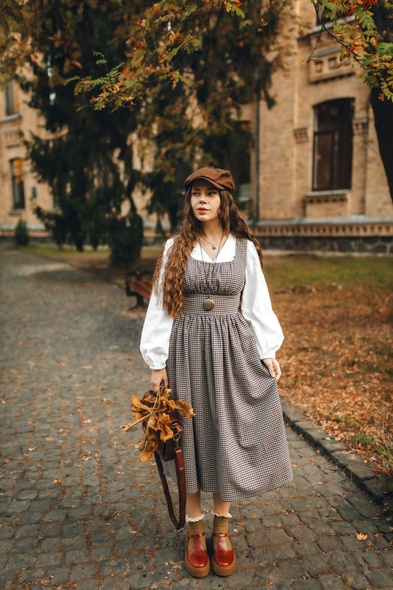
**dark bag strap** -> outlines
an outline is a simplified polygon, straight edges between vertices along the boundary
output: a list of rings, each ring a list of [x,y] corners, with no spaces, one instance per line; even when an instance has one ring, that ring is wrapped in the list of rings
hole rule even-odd
[[[183,429],[178,419],[175,414],[170,414],[171,422],[170,426],[174,434],[173,438],[168,441],[163,445],[159,444],[159,448],[154,453],[156,463],[167,504],[169,516],[176,529],[178,530],[183,529],[185,522],[186,489],[184,460],[180,440]],[[179,518],[177,519],[174,513],[173,505],[166,477],[163,470],[162,461],[174,460],[176,469],[178,488],[179,510]],[[150,395],[154,395],[154,391],[147,391],[143,397],[143,399]],[[143,429],[147,426],[143,421]]]
[[[178,486],[179,508],[179,518],[177,519],[174,512],[173,505],[166,477],[163,471],[162,460],[161,462],[160,454],[156,451],[154,454],[157,467],[160,477],[166,500],[167,503],[169,516],[176,529],[179,530],[183,528],[185,523],[185,514],[186,492],[185,476],[184,457],[180,447],[175,450],[175,462]]]

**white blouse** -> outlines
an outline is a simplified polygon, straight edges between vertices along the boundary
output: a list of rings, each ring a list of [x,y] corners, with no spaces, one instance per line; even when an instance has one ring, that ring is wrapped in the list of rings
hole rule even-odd
[[[284,338],[280,324],[272,308],[267,285],[260,264],[259,258],[254,244],[248,239],[247,244],[247,258],[245,283],[241,300],[241,313],[249,324],[254,334],[258,351],[261,359],[275,357],[275,353],[280,347]],[[174,318],[170,316],[162,309],[162,298],[153,291],[148,307],[142,332],[140,348],[142,356],[151,369],[160,369],[165,368],[168,354],[170,335]],[[236,238],[230,235],[219,253],[217,262],[229,262],[234,259],[236,252]],[[165,245],[163,260],[159,282],[159,293],[168,253],[174,242],[174,238],[170,238]],[[207,261],[213,263],[205,252],[202,253],[198,243],[190,254],[194,259]]]

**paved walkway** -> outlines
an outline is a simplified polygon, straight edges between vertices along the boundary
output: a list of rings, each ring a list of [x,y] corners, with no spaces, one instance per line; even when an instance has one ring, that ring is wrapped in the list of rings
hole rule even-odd
[[[288,430],[295,480],[292,486],[233,505],[234,544],[238,555],[238,570],[226,580],[212,575],[202,580],[189,579],[182,566],[184,533],[172,531],[153,464],[141,464],[131,444],[137,440],[139,432],[123,433],[119,426],[130,419],[129,404],[132,392],[140,395],[149,385],[149,373],[139,355],[138,346],[143,317],[126,312],[130,304],[120,289],[66,265],[19,252],[1,252],[1,359],[0,590],[39,590],[43,589],[122,590],[151,588],[315,590],[393,589],[391,525],[380,515],[380,507],[294,431]]]

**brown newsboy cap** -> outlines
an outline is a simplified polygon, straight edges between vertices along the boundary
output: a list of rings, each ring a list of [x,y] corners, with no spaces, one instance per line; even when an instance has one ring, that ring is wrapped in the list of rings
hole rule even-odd
[[[198,179],[203,179],[208,181],[217,188],[221,190],[227,190],[233,192],[235,188],[234,180],[231,174],[228,170],[221,169],[213,167],[202,167],[194,172],[186,178],[185,183],[186,190],[191,184],[191,183]]]

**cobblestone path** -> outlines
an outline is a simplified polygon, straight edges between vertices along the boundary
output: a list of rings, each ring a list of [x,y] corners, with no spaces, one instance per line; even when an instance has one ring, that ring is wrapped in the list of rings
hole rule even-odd
[[[143,316],[127,312],[130,303],[119,288],[63,264],[17,251],[1,252],[1,397],[0,548],[0,590],[48,589],[121,590],[152,588],[314,590],[393,589],[393,563],[391,526],[380,513],[380,509],[331,463],[288,428],[295,480],[291,486],[233,505],[234,544],[238,555],[238,570],[227,579],[212,575],[202,580],[190,579],[182,567],[184,532],[173,532],[153,464],[141,464],[133,446],[139,432],[123,433],[119,426],[130,419],[129,405],[132,392],[139,395],[149,386],[149,373],[139,355],[139,338]],[[210,514],[206,525],[211,526]]]

